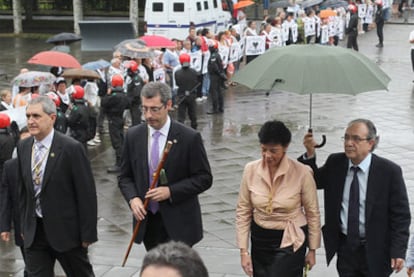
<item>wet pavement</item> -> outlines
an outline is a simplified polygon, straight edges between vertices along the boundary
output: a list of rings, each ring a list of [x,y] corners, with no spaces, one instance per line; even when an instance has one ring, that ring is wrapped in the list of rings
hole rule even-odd
[[[260,154],[257,132],[263,122],[272,119],[285,121],[292,132],[292,142],[288,152],[291,157],[298,157],[303,151],[302,138],[308,128],[309,104],[309,96],[290,93],[273,92],[267,97],[263,91],[252,91],[236,86],[226,91],[224,114],[214,115],[206,115],[206,104],[199,104],[199,130],[203,137],[213,172],[214,180],[212,188],[199,196],[202,206],[204,229],[204,239],[194,247],[204,260],[212,277],[228,277],[245,276],[239,264],[239,251],[236,246],[234,220],[239,185],[243,168],[248,161],[259,158]],[[369,92],[353,96],[345,95],[313,94],[313,128],[316,136],[326,134],[328,140],[326,146],[318,151],[318,159],[321,164],[331,152],[341,151],[342,143],[340,139],[349,120],[359,117],[370,118],[376,125],[381,139],[376,153],[394,161],[402,166],[410,198],[414,200],[414,124],[413,73],[410,60],[410,46],[407,39],[414,26],[386,24],[384,30],[385,36],[384,49],[375,48],[377,41],[375,30],[369,32],[358,37],[361,52],[377,62],[392,79],[389,86],[389,91]],[[99,212],[98,226],[99,241],[90,247],[90,256],[96,275],[108,277],[139,276],[140,265],[145,252],[142,246],[134,245],[126,266],[121,268],[122,260],[131,236],[131,217],[129,209],[118,189],[115,175],[107,174],[105,169],[114,163],[114,155],[109,142],[109,138],[105,134],[102,145],[89,149],[97,187]],[[22,65],[26,67],[25,61],[38,51],[40,47],[47,47],[46,43],[35,40],[19,39],[0,39],[2,48],[10,52],[0,52],[0,67],[7,69],[13,77]],[[19,251],[10,243],[0,242],[0,277],[11,276],[22,276],[23,263]],[[334,263],[327,268],[323,248],[317,251],[317,264],[308,276],[337,276]],[[102,57],[109,59],[109,53],[82,52],[75,46],[74,55],[83,62]],[[322,192],[319,192],[321,212],[323,210]],[[0,85],[5,86],[9,82],[2,80]],[[61,269],[57,268],[57,274],[62,275]],[[394,276],[405,276],[404,272]]]

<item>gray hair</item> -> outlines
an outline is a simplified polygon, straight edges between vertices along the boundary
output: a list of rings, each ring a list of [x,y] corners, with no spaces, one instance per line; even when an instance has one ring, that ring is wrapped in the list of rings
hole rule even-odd
[[[167,84],[160,82],[152,82],[148,83],[143,87],[141,92],[141,96],[145,98],[151,98],[155,97],[160,96],[161,100],[161,101],[165,106],[169,100],[173,99],[172,98],[171,89]]]
[[[174,269],[178,271],[181,277],[209,277],[208,272],[201,258],[198,253],[187,245],[181,242],[170,241],[170,242],[158,245],[158,246],[152,249],[145,255],[141,269],[140,276],[142,276],[143,271],[149,266],[153,265],[159,267],[169,267]]]
[[[34,98],[29,101],[28,105],[41,104],[44,112],[49,115],[51,114],[55,114],[57,113],[56,106],[52,99],[47,96],[39,96],[35,98]]]
[[[367,127],[368,131],[367,139],[372,140],[374,140],[374,144],[371,149],[371,152],[373,152],[379,142],[379,136],[377,135],[377,131],[375,126],[373,122],[367,119],[366,119],[361,118],[350,121],[348,124],[348,128],[349,127],[355,124],[359,124],[359,123],[363,124]]]

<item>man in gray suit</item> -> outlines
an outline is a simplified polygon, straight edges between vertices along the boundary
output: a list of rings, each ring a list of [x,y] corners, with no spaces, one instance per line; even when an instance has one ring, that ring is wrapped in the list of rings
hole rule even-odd
[[[21,181],[19,189],[21,224],[26,256],[27,269],[30,277],[54,277],[54,265],[57,258],[68,277],[94,276],[93,270],[88,258],[87,251],[89,245],[97,240],[97,201],[95,185],[89,161],[83,146],[78,142],[69,137],[54,131],[53,127],[56,117],[56,107],[52,100],[44,95],[31,100],[26,110],[27,124],[31,137],[22,141],[18,146],[18,158]]]

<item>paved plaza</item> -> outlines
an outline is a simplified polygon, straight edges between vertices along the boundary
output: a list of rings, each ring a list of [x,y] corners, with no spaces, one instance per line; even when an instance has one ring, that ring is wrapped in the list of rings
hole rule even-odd
[[[214,180],[212,188],[200,195],[203,215],[204,239],[194,247],[204,259],[211,277],[228,277],[245,276],[239,264],[239,253],[235,241],[235,210],[240,180],[244,164],[260,157],[260,149],[257,137],[258,130],[263,122],[272,119],[276,119],[286,122],[293,135],[288,155],[295,158],[304,152],[302,139],[308,128],[309,106],[309,95],[299,95],[291,93],[271,92],[267,98],[264,91],[251,91],[237,85],[226,91],[224,114],[206,115],[207,108],[204,103],[199,105],[199,130],[203,137],[213,172]],[[317,151],[320,165],[330,153],[342,150],[341,137],[348,121],[361,117],[373,120],[378,129],[380,140],[376,153],[394,161],[402,166],[411,202],[414,203],[414,104],[413,83],[414,75],[410,60],[410,46],[407,39],[414,26],[399,24],[386,24],[384,28],[385,37],[383,49],[376,48],[377,38],[374,30],[358,37],[360,51],[378,64],[391,78],[388,92],[384,91],[362,93],[356,96],[327,94],[313,94],[313,128],[316,137],[327,135],[327,144]],[[105,135],[102,145],[89,149],[97,187],[99,212],[98,227],[99,241],[90,247],[90,257],[95,269],[96,276],[113,277],[138,276],[145,250],[142,246],[134,245],[132,251],[125,267],[120,267],[131,236],[131,214],[117,186],[116,175],[106,174],[106,168],[114,164],[114,155],[109,142],[109,137]],[[18,249],[11,243],[0,242],[0,277],[13,276],[22,276],[23,263]],[[317,264],[308,276],[337,276],[334,263],[327,268],[323,248],[317,250]],[[319,192],[320,208],[323,216],[323,192]],[[406,276],[405,272],[394,276]],[[57,268],[58,275],[62,275],[61,270]],[[82,54],[82,59],[86,58],[87,54]]]

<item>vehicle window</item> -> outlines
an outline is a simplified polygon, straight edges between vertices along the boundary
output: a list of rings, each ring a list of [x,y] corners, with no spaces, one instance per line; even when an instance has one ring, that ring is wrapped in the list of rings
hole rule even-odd
[[[208,1],[204,1],[204,10],[208,10],[209,9],[208,5]]]
[[[197,11],[201,11],[202,9],[201,2],[197,2],[196,4],[197,8]]]
[[[176,12],[184,12],[184,3],[182,2],[178,2],[180,3],[174,3],[173,6],[173,11]]]
[[[163,12],[164,8],[163,10],[163,3],[161,2],[154,2],[153,5],[152,9],[154,13],[155,12]]]
[[[218,6],[217,0],[213,0],[213,6],[215,9],[219,7]]]

